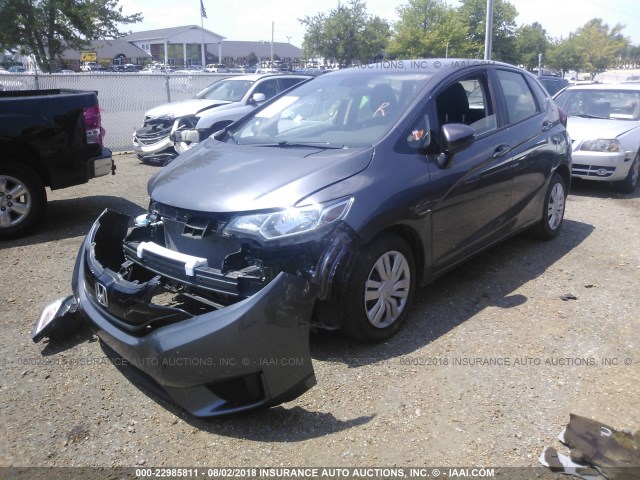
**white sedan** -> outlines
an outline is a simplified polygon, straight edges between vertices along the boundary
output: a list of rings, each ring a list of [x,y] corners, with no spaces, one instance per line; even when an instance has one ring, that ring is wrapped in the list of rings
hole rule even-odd
[[[571,86],[561,91],[554,99],[568,115],[567,129],[572,140],[572,176],[587,180],[614,182],[620,191],[628,193],[634,191],[637,185],[640,171],[640,84],[596,84]]]

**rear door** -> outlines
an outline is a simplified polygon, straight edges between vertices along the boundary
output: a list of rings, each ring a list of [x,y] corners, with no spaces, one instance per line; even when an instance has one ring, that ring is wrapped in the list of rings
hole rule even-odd
[[[557,160],[558,142],[553,139],[561,127],[558,115],[550,108],[548,95],[536,81],[526,73],[513,69],[499,67],[495,69],[496,82],[499,86],[498,99],[507,121],[511,147],[511,165],[513,169],[513,189],[509,217],[515,218],[513,227],[516,228],[526,223],[539,219],[549,176]]]

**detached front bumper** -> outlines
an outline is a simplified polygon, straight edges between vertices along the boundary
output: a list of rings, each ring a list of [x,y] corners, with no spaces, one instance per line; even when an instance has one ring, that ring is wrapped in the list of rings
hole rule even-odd
[[[633,155],[629,152],[601,152],[583,151],[579,150],[572,153],[572,176],[588,180],[605,181],[611,182],[624,180],[627,176],[633,160]]]
[[[99,337],[114,351],[142,373],[143,378],[195,416],[213,416],[282,403],[296,398],[316,383],[309,350],[309,325],[318,289],[304,278],[282,272],[256,293],[235,303],[198,314],[170,306],[153,304],[152,299],[157,292],[160,276],[154,276],[146,282],[129,282],[113,269],[116,262],[110,261],[112,269],[95,259],[122,250],[122,242],[127,231],[128,217],[106,210],[97,220],[84,242],[77,260],[72,282],[74,296],[79,310],[90,322]]]

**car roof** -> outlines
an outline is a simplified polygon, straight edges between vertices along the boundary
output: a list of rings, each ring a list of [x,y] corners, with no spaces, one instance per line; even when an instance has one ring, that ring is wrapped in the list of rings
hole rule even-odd
[[[585,90],[619,90],[636,91],[640,91],[640,84],[626,83],[614,84],[616,83],[596,83],[592,84],[573,85],[566,88],[566,90],[578,90],[576,89]]]
[[[225,80],[245,80],[254,81],[254,82],[263,78],[310,78],[310,75],[298,74],[285,74],[287,73],[279,74],[269,73],[267,74],[251,74],[234,76],[225,78]]]
[[[456,71],[461,71],[465,69],[484,65],[493,66],[498,66],[506,68],[519,70],[526,74],[533,76],[531,73],[509,64],[490,60],[459,58],[418,58],[420,59],[397,60],[387,60],[375,63],[361,65],[333,71],[326,72],[326,75],[356,74],[361,73],[363,74],[375,72],[384,73],[397,73],[410,74],[425,73],[433,75],[433,78],[444,78],[449,76]]]

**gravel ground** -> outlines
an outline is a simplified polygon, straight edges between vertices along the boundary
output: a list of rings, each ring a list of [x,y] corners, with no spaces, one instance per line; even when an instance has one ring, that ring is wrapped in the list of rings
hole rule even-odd
[[[120,369],[107,362],[99,341],[86,329],[62,344],[33,344],[29,335],[43,305],[70,292],[70,278],[78,247],[95,218],[106,206],[130,214],[142,213],[147,203],[146,180],[158,169],[141,164],[131,155],[118,155],[118,175],[96,179],[85,185],[50,193],[45,225],[33,236],[0,245],[1,284],[0,403],[2,425],[0,466],[335,466],[538,466],[537,458],[545,446],[557,445],[555,438],[574,412],[618,428],[637,429],[640,424],[640,331],[637,313],[640,309],[640,192],[623,196],[602,185],[577,185],[569,198],[563,231],[553,242],[538,242],[523,234],[482,255],[417,292],[412,312],[402,332],[382,345],[360,345],[337,332],[318,332],[310,341],[318,385],[295,401],[264,411],[211,420],[195,419],[176,407],[139,390]],[[577,299],[562,300],[569,293]]]

